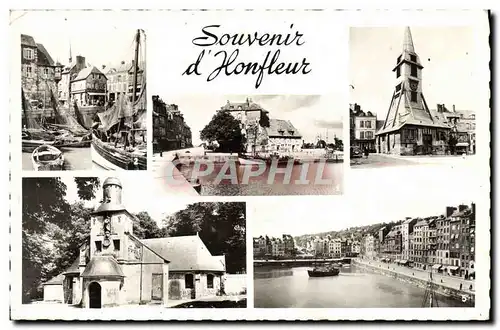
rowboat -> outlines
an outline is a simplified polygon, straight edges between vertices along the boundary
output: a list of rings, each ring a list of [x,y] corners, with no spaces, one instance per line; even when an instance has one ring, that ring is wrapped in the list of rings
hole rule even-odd
[[[339,268],[338,268],[331,266],[322,266],[320,267],[316,267],[312,270],[308,270],[308,273],[309,277],[324,277],[335,276],[339,275],[340,271]]]
[[[60,150],[50,145],[43,145],[38,147],[33,151],[32,156],[32,161],[33,167],[35,171],[59,170],[63,170],[64,162],[64,156]]]

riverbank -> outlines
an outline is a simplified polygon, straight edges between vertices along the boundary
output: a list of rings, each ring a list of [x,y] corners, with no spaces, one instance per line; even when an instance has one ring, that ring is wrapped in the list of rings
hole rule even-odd
[[[353,259],[352,264],[360,268],[390,277],[392,277],[400,281],[412,284],[421,288],[427,288],[429,277],[429,272],[397,265],[378,262],[373,260],[367,261],[357,259]],[[451,299],[462,302],[464,306],[473,307],[475,303],[474,281],[468,281],[463,279],[432,273],[433,280],[436,293]]]

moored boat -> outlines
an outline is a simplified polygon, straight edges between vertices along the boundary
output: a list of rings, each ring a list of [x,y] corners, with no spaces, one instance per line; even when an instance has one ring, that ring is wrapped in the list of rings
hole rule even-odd
[[[33,167],[35,171],[58,170],[63,170],[64,164],[64,157],[62,152],[58,149],[51,145],[41,145],[34,150],[32,154],[32,161]]]
[[[327,266],[323,266],[315,267],[311,270],[308,270],[308,273],[309,277],[322,277],[335,276],[339,275],[340,271],[340,269],[336,267],[328,265]]]
[[[239,157],[238,160],[239,164],[242,165],[257,165],[266,164],[265,160],[259,159],[254,159]]]

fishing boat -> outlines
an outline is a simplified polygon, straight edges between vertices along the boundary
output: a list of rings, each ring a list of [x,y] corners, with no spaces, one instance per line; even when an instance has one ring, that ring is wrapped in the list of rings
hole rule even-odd
[[[308,273],[309,277],[324,277],[335,276],[339,275],[340,271],[340,269],[334,266],[330,265],[325,265],[321,266],[317,266],[312,269],[313,270],[308,270]]]
[[[61,151],[55,147],[51,145],[41,145],[34,150],[32,154],[32,161],[33,167],[35,171],[58,170],[62,170],[64,165],[64,157]]]
[[[100,167],[109,170],[147,170],[146,121],[146,99],[145,68],[139,69],[139,50],[141,46],[141,40],[144,36],[142,30],[137,30],[135,37],[135,50],[132,71],[132,94],[130,100],[128,95],[119,95],[113,105],[101,113],[97,113],[98,121],[92,125],[91,151],[92,161]],[[142,81],[139,87],[138,75],[140,72],[142,76]]]
[[[262,159],[254,158],[250,158],[245,156],[241,156],[237,158],[240,165],[261,165],[266,164],[266,161]]]

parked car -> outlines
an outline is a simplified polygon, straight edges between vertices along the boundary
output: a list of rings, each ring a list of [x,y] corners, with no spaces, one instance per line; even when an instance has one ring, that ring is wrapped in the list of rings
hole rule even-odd
[[[363,155],[363,153],[360,147],[358,146],[351,146],[350,149],[350,157],[353,158],[361,158]]]

